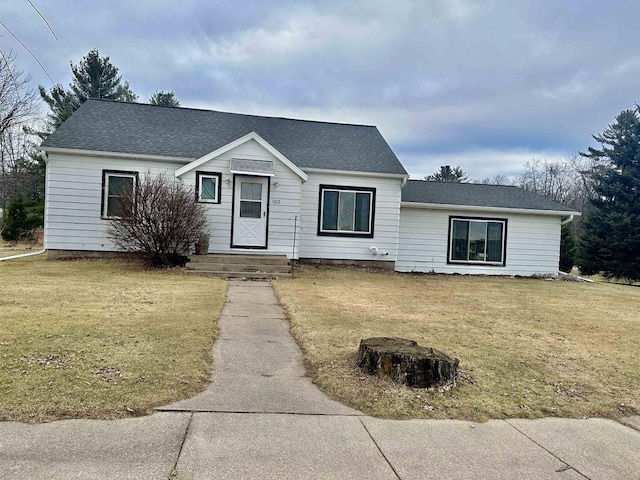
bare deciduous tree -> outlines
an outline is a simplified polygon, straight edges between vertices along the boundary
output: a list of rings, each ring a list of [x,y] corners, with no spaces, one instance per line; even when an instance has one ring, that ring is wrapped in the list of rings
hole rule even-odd
[[[44,167],[35,158],[35,146],[30,135],[22,131],[17,131],[0,136],[0,208],[5,209],[12,200],[18,196],[22,196],[26,201],[44,201]]]
[[[165,174],[152,175],[148,171],[131,192],[123,192],[118,202],[119,218],[113,219],[107,229],[108,236],[118,248],[124,251],[141,253],[153,266],[179,265],[188,253],[206,227],[207,219],[203,204],[197,202],[193,190]]]
[[[35,143],[36,137],[31,134],[29,127],[37,121],[39,112],[36,93],[29,88],[30,76],[15,67],[15,54],[0,51],[0,209],[4,209],[12,199],[18,195],[22,195],[29,200],[41,200],[43,192],[39,190],[41,173],[38,169],[38,163],[35,157]]]
[[[591,160],[575,155],[565,159],[552,161],[548,160],[535,159],[525,165],[525,172],[515,179],[515,184],[525,189],[539,194],[545,197],[571,207],[582,213],[588,208],[588,199],[593,196],[593,166]]]
[[[535,159],[525,164],[525,172],[517,178],[517,185],[525,189],[539,194],[545,197],[560,203],[568,203],[568,201],[573,194],[575,179],[575,172],[569,163],[565,161],[552,161],[540,159]]]
[[[498,174],[493,177],[486,177],[480,180],[474,181],[474,183],[484,184],[489,185],[501,185],[506,186],[513,185],[514,181],[506,175],[502,174]]]
[[[37,97],[35,92],[28,87],[31,77],[16,67],[15,63],[15,55],[11,52],[7,53],[0,51],[0,137],[20,129],[24,126],[30,123],[38,112]]]

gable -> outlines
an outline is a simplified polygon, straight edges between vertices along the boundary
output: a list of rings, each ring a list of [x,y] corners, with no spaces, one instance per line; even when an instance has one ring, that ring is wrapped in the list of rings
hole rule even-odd
[[[199,158],[176,170],[175,175],[178,178],[191,171],[243,145],[254,143],[283,164],[292,171],[305,182],[308,178],[307,174],[301,170],[292,162],[274,148],[258,135],[254,131]],[[259,173],[245,171],[243,173]],[[263,162],[266,160],[258,160]]]

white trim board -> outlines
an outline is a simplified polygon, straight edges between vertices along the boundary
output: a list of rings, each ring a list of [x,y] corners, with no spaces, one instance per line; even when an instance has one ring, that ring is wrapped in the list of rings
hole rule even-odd
[[[304,183],[308,180],[308,175],[256,133],[251,131],[250,133],[231,142],[187,164],[175,171],[175,177],[177,178],[192,170],[217,157],[249,141],[254,140],[301,178]]]
[[[338,170],[331,169],[309,168],[305,167],[304,170],[305,172],[314,173],[319,173],[340,175],[349,176],[362,176],[378,178],[394,178],[401,179],[405,182],[409,178],[409,174],[401,174],[383,173],[360,171]]]
[[[40,147],[38,149],[48,154],[63,154],[95,157],[116,158],[127,159],[150,160],[168,162],[174,162],[187,163],[192,161],[195,159],[188,157],[182,157],[138,154],[90,150],[72,149],[53,147]]]
[[[485,206],[465,205],[439,204],[430,203],[401,202],[401,208],[433,209],[440,210],[474,211],[483,212],[494,212],[513,213],[539,215],[558,216],[580,216],[581,212],[569,211],[541,210],[537,209],[510,208],[502,207],[489,207]]]

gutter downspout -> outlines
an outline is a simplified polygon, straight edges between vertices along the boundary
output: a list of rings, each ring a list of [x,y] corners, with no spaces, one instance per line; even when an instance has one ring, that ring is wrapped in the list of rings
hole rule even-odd
[[[0,258],[0,262],[4,261],[9,260],[28,257],[31,256],[40,255],[46,252],[48,250],[45,248],[39,251],[21,254],[5,257]]]
[[[573,213],[572,215],[571,215],[565,219],[561,221],[561,226],[563,226],[573,221],[574,217]]]

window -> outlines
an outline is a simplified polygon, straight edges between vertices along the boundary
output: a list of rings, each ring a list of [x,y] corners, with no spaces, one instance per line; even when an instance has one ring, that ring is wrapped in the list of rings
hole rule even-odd
[[[493,219],[457,217],[450,217],[449,246],[449,263],[462,263],[496,265],[505,265],[506,235],[507,219]]]
[[[376,188],[351,187],[320,185],[319,216],[318,235],[351,236],[373,238],[373,232]]]
[[[198,202],[213,203],[220,204],[221,178],[221,173],[196,172],[196,193]]]
[[[262,204],[262,183],[258,183],[245,181],[240,181],[240,217],[251,218],[261,218]]]
[[[122,198],[133,194],[135,186],[138,180],[138,172],[116,171],[103,170],[103,181],[102,186],[103,190],[102,207],[102,218],[120,218],[120,202]]]

